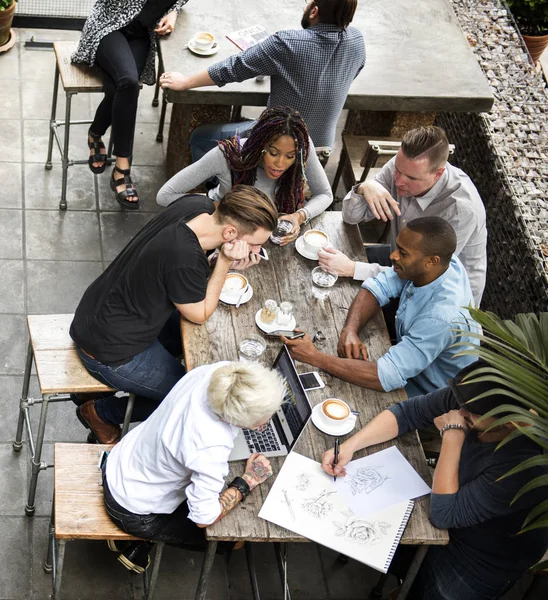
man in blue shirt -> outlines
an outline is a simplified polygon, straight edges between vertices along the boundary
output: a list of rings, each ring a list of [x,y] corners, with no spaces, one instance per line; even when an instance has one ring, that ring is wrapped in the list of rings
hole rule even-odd
[[[365,65],[365,48],[362,34],[357,28],[349,27],[357,6],[357,0],[313,0],[307,4],[301,23],[302,29],[279,31],[243,52],[211,66],[206,70],[188,76],[174,72],[165,72],[160,79],[161,87],[181,91],[198,87],[216,85],[220,87],[228,83],[243,81],[259,75],[268,75],[271,79],[271,90],[267,106],[288,106],[299,111],[307,125],[310,136],[316,148],[333,148],[337,121],[345,102],[351,83]],[[216,141],[233,136],[237,131],[243,138],[255,122],[238,123],[204,125],[193,132],[190,143],[194,162],[216,146]]]
[[[284,340],[295,359],[315,366],[339,378],[361,386],[386,392],[404,387],[409,397],[429,393],[445,386],[447,380],[476,359],[469,356],[456,356],[460,349],[452,347],[456,340],[477,343],[468,333],[479,328],[465,307],[473,303],[473,297],[465,269],[454,253],[456,246],[456,234],[450,224],[438,217],[423,217],[409,222],[400,232],[396,240],[396,249],[390,256],[394,268],[365,281],[350,308],[337,348],[339,358],[317,351],[308,335],[299,340]],[[381,307],[389,303],[392,298],[400,298],[395,320],[397,343],[376,362],[369,361],[366,347],[359,338],[359,332]]]

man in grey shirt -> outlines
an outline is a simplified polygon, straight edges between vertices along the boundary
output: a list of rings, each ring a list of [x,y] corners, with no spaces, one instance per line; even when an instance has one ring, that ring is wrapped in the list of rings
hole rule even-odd
[[[239,82],[261,75],[268,75],[271,79],[271,89],[267,106],[288,106],[300,112],[307,125],[310,136],[317,148],[333,148],[337,121],[345,102],[351,83],[365,65],[365,50],[363,36],[359,30],[350,26],[357,6],[357,0],[314,0],[307,4],[301,22],[302,28],[279,31],[254,46],[225,60],[212,65],[208,69],[188,76],[175,72],[165,72],[160,79],[161,87],[181,91],[198,87],[216,85],[220,87],[228,83]],[[190,143],[194,162],[216,145],[216,140],[232,137],[237,129],[241,137],[246,137],[254,122],[205,125],[194,131]]]
[[[485,209],[476,187],[464,172],[447,162],[449,147],[444,130],[434,126],[416,128],[406,133],[396,156],[385,165],[373,180],[368,180],[354,187],[343,200],[343,221],[351,224],[378,219],[390,222],[387,242],[391,249],[386,248],[386,261],[376,260],[389,266],[388,253],[396,249],[396,239],[399,232],[408,222],[418,217],[435,216],[441,217],[451,224],[457,235],[457,246],[456,253],[467,271],[476,305],[479,306],[485,285],[487,263],[486,250],[487,235]],[[376,276],[383,268],[391,268],[380,264],[355,262],[337,250],[328,249],[319,253],[319,264],[335,269],[339,275],[361,280]]]

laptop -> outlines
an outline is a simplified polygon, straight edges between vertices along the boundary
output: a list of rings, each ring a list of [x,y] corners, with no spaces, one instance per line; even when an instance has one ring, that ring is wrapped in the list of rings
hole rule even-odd
[[[293,360],[284,344],[272,366],[285,378],[286,392],[283,404],[270,420],[266,429],[260,432],[245,429],[241,429],[235,440],[233,449],[229,457],[229,461],[246,459],[255,452],[262,452],[267,458],[287,455],[297,440],[311,415],[312,409],[298,375]]]

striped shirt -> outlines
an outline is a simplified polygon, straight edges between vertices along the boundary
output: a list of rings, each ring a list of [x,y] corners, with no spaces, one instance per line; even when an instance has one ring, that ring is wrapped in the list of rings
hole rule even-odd
[[[337,121],[345,102],[351,83],[365,65],[365,48],[361,32],[352,26],[344,30],[331,24],[319,24],[306,29],[278,31],[258,44],[208,68],[208,74],[219,87],[229,83],[243,81],[259,75],[271,76],[271,90],[267,106],[288,106],[299,111],[307,125],[309,134],[316,147],[333,147]]]

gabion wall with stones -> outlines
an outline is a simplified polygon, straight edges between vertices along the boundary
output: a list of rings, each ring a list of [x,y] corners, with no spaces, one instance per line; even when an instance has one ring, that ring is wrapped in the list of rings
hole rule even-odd
[[[544,77],[534,69],[508,8],[499,0],[451,0],[457,18],[491,86],[495,100],[490,114],[469,114],[439,113],[437,121],[447,132],[450,141],[456,145],[454,163],[468,173],[478,188],[486,207],[488,232],[488,268],[486,288],[481,309],[493,311],[504,318],[511,318],[519,312],[548,311],[548,94]]]

